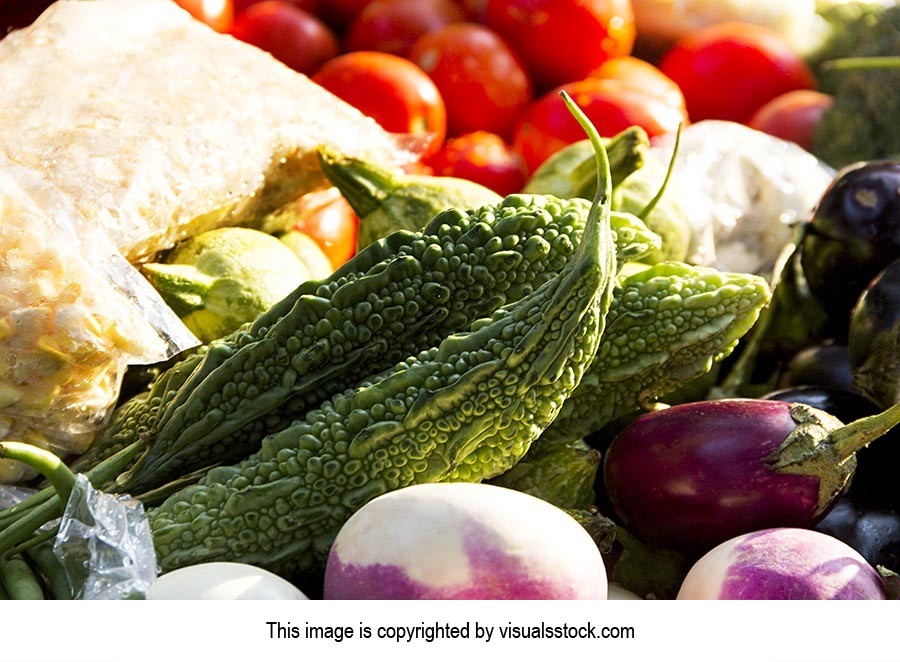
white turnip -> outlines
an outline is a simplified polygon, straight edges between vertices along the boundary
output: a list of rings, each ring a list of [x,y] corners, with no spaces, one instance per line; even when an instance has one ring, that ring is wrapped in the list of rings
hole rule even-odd
[[[415,485],[389,493],[369,502],[350,518],[339,533],[331,549],[325,574],[324,593],[325,599],[607,599],[607,580],[601,554],[587,532],[564,511],[530,495],[487,484],[448,483]]]
[[[876,570],[848,545],[830,536],[806,529],[776,528],[742,535],[720,544],[697,561],[685,578],[678,594],[677,599],[763,600],[818,600],[885,599],[884,585]]]

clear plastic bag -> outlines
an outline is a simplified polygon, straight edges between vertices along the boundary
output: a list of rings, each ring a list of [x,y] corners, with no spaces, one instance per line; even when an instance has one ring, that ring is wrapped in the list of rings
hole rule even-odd
[[[808,220],[815,204],[834,176],[833,170],[797,145],[732,122],[707,120],[685,127],[672,177],[672,194],[686,211],[692,234],[687,261],[695,264],[714,267],[721,270],[754,273],[770,277],[777,259],[794,237],[794,224]],[[674,144],[674,135],[666,135],[656,140],[648,156],[665,165],[670,161]]]
[[[386,132],[373,120],[255,47],[211,30],[172,2],[163,0],[59,0],[30,27],[10,34],[0,44],[0,150],[71,199],[77,211],[105,232],[115,246],[132,262],[171,246],[181,239],[222,224],[253,223],[301,194],[326,185],[314,150],[322,143],[357,157],[398,164],[415,159],[409,146]]]
[[[157,565],[150,527],[141,503],[127,495],[117,496],[104,493],[92,487],[85,475],[79,474],[63,514],[53,548],[65,571],[76,599],[142,599],[157,577]]]
[[[0,155],[0,326],[0,432],[4,438],[18,439],[61,452],[83,452],[98,428],[104,424],[117,395],[122,375],[128,363],[151,363],[167,359],[179,351],[198,343],[152,288],[112,245],[103,232],[80,216],[68,200],[39,177]],[[21,477],[18,465],[0,461],[0,481],[7,482]]]
[[[266,215],[304,193],[326,186],[315,153],[321,143],[355,156],[399,165],[414,158],[409,146],[345,103],[257,48],[211,30],[173,3],[161,0],[59,0],[31,25],[0,40],[0,323],[0,434],[65,453],[82,453],[104,425],[117,396],[126,365],[160,362],[198,343],[132,265],[200,231],[224,225],[261,223]],[[29,475],[20,465],[0,460],[0,482],[13,482]]]

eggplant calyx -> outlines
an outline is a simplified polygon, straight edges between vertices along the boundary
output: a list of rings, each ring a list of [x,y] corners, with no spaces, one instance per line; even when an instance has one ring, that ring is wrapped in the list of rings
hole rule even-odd
[[[801,403],[791,403],[790,414],[797,425],[778,448],[763,459],[769,467],[777,472],[801,476],[813,476],[819,480],[816,516],[824,512],[846,488],[856,468],[855,453],[845,455],[837,444],[833,443],[832,437],[835,432],[846,428],[839,419],[825,412]]]
[[[793,403],[789,411],[797,426],[777,449],[764,459],[777,472],[819,477],[819,489],[817,514],[822,513],[845,488],[856,467],[855,453],[883,435],[900,422],[900,403],[874,415],[859,419],[843,426],[838,419],[822,411],[804,404]]]

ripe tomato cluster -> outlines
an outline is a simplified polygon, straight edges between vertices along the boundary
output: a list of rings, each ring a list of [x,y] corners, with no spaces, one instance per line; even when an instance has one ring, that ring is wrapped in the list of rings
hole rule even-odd
[[[631,0],[174,0],[211,26],[263,49],[379,122],[388,131],[411,136],[422,149],[416,171],[472,179],[505,195],[520,190],[529,174],[557,150],[585,136],[558,96],[562,88],[572,96],[603,135],[610,136],[636,124],[654,138],[692,120],[715,119],[737,121],[803,144],[811,140],[812,128],[831,99],[812,91],[816,83],[804,62],[776,31],[744,23],[722,23],[690,34],[652,62],[632,56],[637,35]]]

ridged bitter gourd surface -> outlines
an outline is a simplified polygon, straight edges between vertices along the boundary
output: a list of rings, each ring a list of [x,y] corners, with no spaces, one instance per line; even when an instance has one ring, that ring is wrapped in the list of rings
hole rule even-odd
[[[177,493],[148,513],[160,564],[165,570],[209,560],[244,561],[278,569],[309,569],[321,564],[338,529],[355,510],[379,494],[415,483],[454,480],[475,481],[495,476],[513,465],[554,418],[594,357],[612,295],[615,267],[607,198],[603,207],[594,210],[581,245],[564,269],[536,290],[471,326],[471,331],[446,337],[439,346],[417,353],[380,376],[329,400],[292,426],[264,439],[261,450],[237,466],[212,469],[201,482]]]

